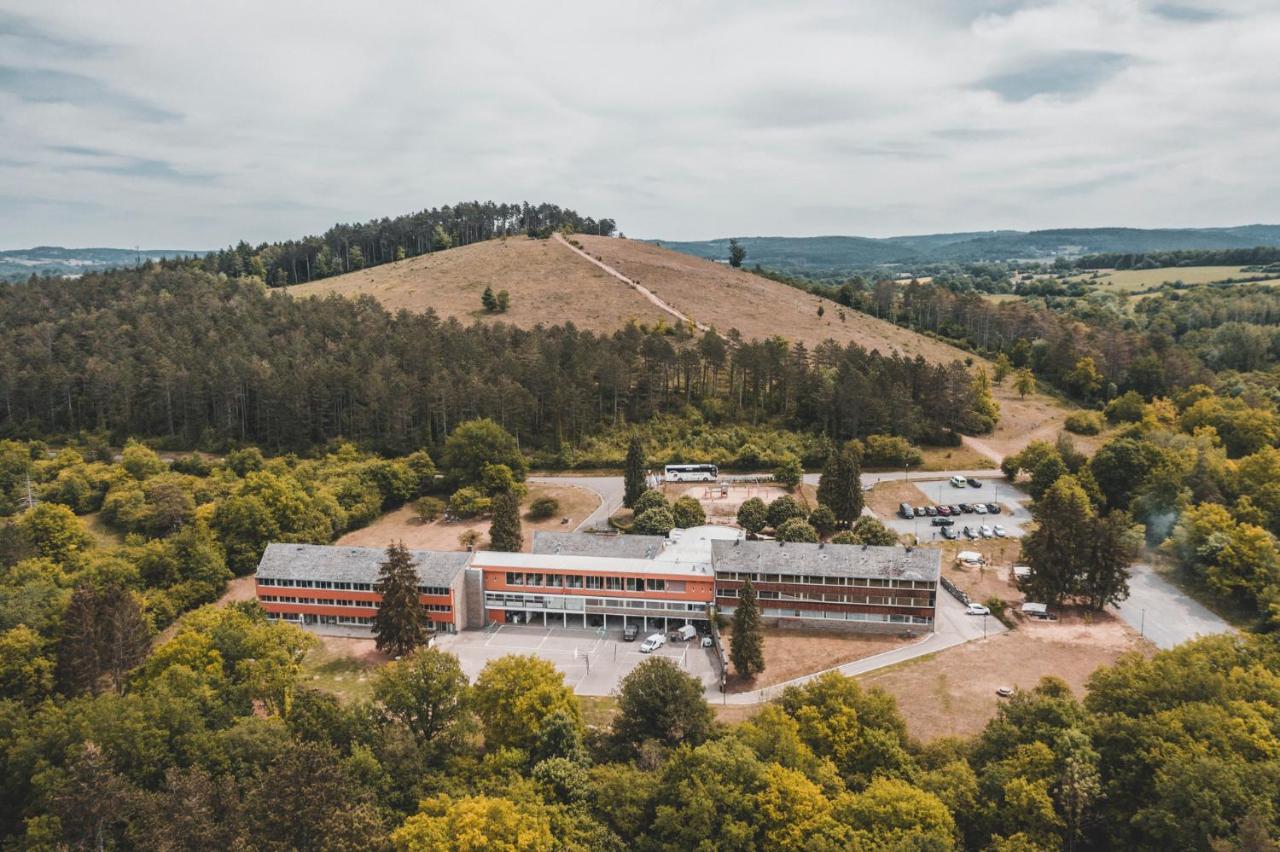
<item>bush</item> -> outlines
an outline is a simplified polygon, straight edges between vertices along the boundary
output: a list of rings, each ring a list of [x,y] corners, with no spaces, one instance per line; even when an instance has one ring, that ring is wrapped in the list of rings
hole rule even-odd
[[[705,513],[701,504],[696,498],[689,496],[682,496],[675,501],[672,507],[672,514],[676,527],[687,529],[705,524],[706,520]]]
[[[789,519],[776,529],[776,536],[779,541],[816,543],[818,539],[817,531],[806,521],[798,517],[794,517]]]
[[[806,514],[804,510],[793,497],[785,495],[775,499],[769,504],[767,512],[768,525],[776,530],[788,520],[795,518],[804,518]]]
[[[631,528],[631,533],[645,535],[657,535],[666,536],[675,526],[675,520],[670,509],[663,507],[655,507],[647,510],[637,516]]]
[[[757,497],[752,497],[742,503],[737,511],[736,520],[742,528],[753,535],[757,534],[768,525],[768,509],[763,500]]]
[[[920,450],[910,444],[908,440],[900,436],[882,435],[872,435],[865,438],[863,462],[866,466],[874,466],[899,468],[907,465],[918,466],[924,460]]]
[[[830,541],[832,544],[851,545],[856,545],[861,543],[852,531],[846,530],[838,533],[832,537]]]
[[[809,525],[815,529],[820,536],[826,536],[835,531],[837,524],[837,520],[831,508],[825,505],[821,505],[810,514],[808,521]]]
[[[1089,411],[1076,411],[1066,417],[1063,427],[1070,432],[1082,435],[1095,435],[1101,433],[1103,426],[1103,419],[1097,412]]]
[[[773,471],[773,480],[786,489],[793,489],[800,484],[803,478],[804,470],[799,459],[792,455],[787,455]]]
[[[449,513],[457,518],[473,518],[488,512],[491,504],[490,498],[484,496],[478,489],[469,486],[458,489],[451,497],[448,504]]]
[[[1135,391],[1129,391],[1110,402],[1105,409],[1105,415],[1107,420],[1113,423],[1132,422],[1137,422],[1141,421],[1145,412],[1145,399]]]
[[[429,523],[437,519],[443,514],[445,507],[444,501],[438,498],[428,496],[416,500],[412,505],[415,516],[420,523]]]
[[[527,517],[531,520],[544,520],[552,517],[559,513],[560,509],[560,504],[556,499],[548,496],[543,496],[532,501],[527,512]]]
[[[636,517],[651,509],[657,508],[670,509],[670,504],[664,495],[659,490],[651,489],[644,492],[635,502],[633,506],[633,511]]]

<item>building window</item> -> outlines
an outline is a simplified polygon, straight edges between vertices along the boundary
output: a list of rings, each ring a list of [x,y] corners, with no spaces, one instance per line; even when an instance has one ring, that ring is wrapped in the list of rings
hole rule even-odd
[[[645,582],[646,589],[650,591],[666,591],[666,581],[662,579],[647,579]]]
[[[604,581],[602,577],[596,576],[588,576],[584,578],[585,580],[585,587],[588,589],[604,589]]]
[[[567,575],[566,580],[566,584],[568,588],[583,588],[583,578],[581,575]]]
[[[609,590],[622,590],[623,588],[622,578],[609,576],[605,578],[605,588]]]

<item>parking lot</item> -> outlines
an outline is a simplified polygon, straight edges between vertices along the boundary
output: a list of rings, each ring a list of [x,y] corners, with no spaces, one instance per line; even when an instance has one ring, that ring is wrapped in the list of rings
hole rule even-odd
[[[644,633],[635,642],[623,642],[621,629],[545,627],[530,625],[502,625],[483,631],[467,631],[439,637],[436,646],[456,655],[465,674],[474,681],[488,661],[509,654],[533,655],[551,661],[565,676],[566,682],[580,695],[607,695],[613,692],[622,678],[647,657],[658,656],[668,658],[685,672],[699,679],[709,693],[716,690],[719,679],[713,649],[701,647],[699,638],[688,642],[670,642],[648,655],[639,650]]]
[[[951,528],[959,534],[966,525],[976,533],[981,525],[1000,525],[1008,538],[1020,538],[1024,533],[1024,526],[1032,519],[1027,506],[1030,497],[1026,492],[1002,479],[983,479],[981,488],[956,488],[951,485],[947,478],[912,478],[910,482],[916,488],[923,499],[917,499],[912,505],[949,505],[996,502],[1002,507],[999,514],[964,513],[952,519]],[[933,525],[933,518],[928,516],[905,519],[898,514],[881,512],[876,514],[889,528],[900,534],[912,534],[921,542],[943,539],[942,527]],[[966,537],[961,534],[957,539],[964,542]]]

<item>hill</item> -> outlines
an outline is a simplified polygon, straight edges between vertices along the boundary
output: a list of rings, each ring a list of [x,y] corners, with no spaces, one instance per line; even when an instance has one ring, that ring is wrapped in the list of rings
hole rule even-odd
[[[962,360],[984,361],[961,349],[751,273],[640,241],[576,234],[586,258],[558,239],[540,240],[518,237],[487,241],[288,288],[293,295],[371,296],[388,308],[420,312],[429,309],[461,321],[509,322],[524,327],[573,321],[580,328],[609,333],[632,321],[678,323],[680,315],[724,334],[735,328],[745,339],[763,339],[778,335],[811,347],[827,339],[935,362]],[[1035,438],[1053,438],[1066,411],[1044,395],[1020,399],[1007,388],[996,388],[1003,414],[997,433],[974,447],[995,459]],[[479,298],[486,286],[511,292],[511,310],[504,314],[485,314]]]
[[[919,265],[938,262],[987,261],[1081,257],[1092,254],[1163,252],[1202,249],[1242,249],[1260,246],[1280,246],[1280,225],[1252,225],[1235,227],[1186,229],[1097,228],[975,232],[872,238],[851,236],[785,237],[739,237],[737,241],[747,249],[747,262],[787,273],[819,276],[845,273],[885,265]],[[722,260],[728,257],[728,238],[703,241],[652,241],[664,247],[707,259]]]
[[[40,246],[35,248],[0,251],[0,280],[22,280],[32,275],[70,276],[111,269],[134,266],[141,260],[155,260],[200,254],[198,252],[175,250],[142,250],[111,248],[67,248],[55,246]]]

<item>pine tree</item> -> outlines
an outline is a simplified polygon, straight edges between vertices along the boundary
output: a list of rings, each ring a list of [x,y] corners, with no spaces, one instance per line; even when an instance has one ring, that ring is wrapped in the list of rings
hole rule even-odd
[[[492,518],[489,536],[491,550],[505,552],[518,552],[522,549],[523,539],[518,500],[512,492],[501,492],[494,497],[492,503]]]
[[[629,443],[625,461],[624,480],[624,507],[632,508],[641,495],[647,490],[645,478],[645,458],[640,436],[634,432]]]
[[[484,310],[491,313],[496,311],[498,306],[498,301],[491,287],[487,286],[483,292],[481,299]]]
[[[744,678],[750,679],[764,670],[763,638],[760,613],[754,588],[749,578],[742,587],[732,621],[732,631],[730,653],[730,658],[737,673]]]
[[[861,514],[864,501],[861,487],[859,462],[853,451],[846,447],[829,455],[820,477],[817,494],[818,503],[830,508],[841,527],[848,528]]]
[[[378,650],[390,652],[393,656],[403,657],[428,641],[428,620],[419,600],[417,572],[408,550],[402,542],[388,546],[386,560],[381,564],[379,579],[374,589],[383,597],[375,614],[373,629]]]

